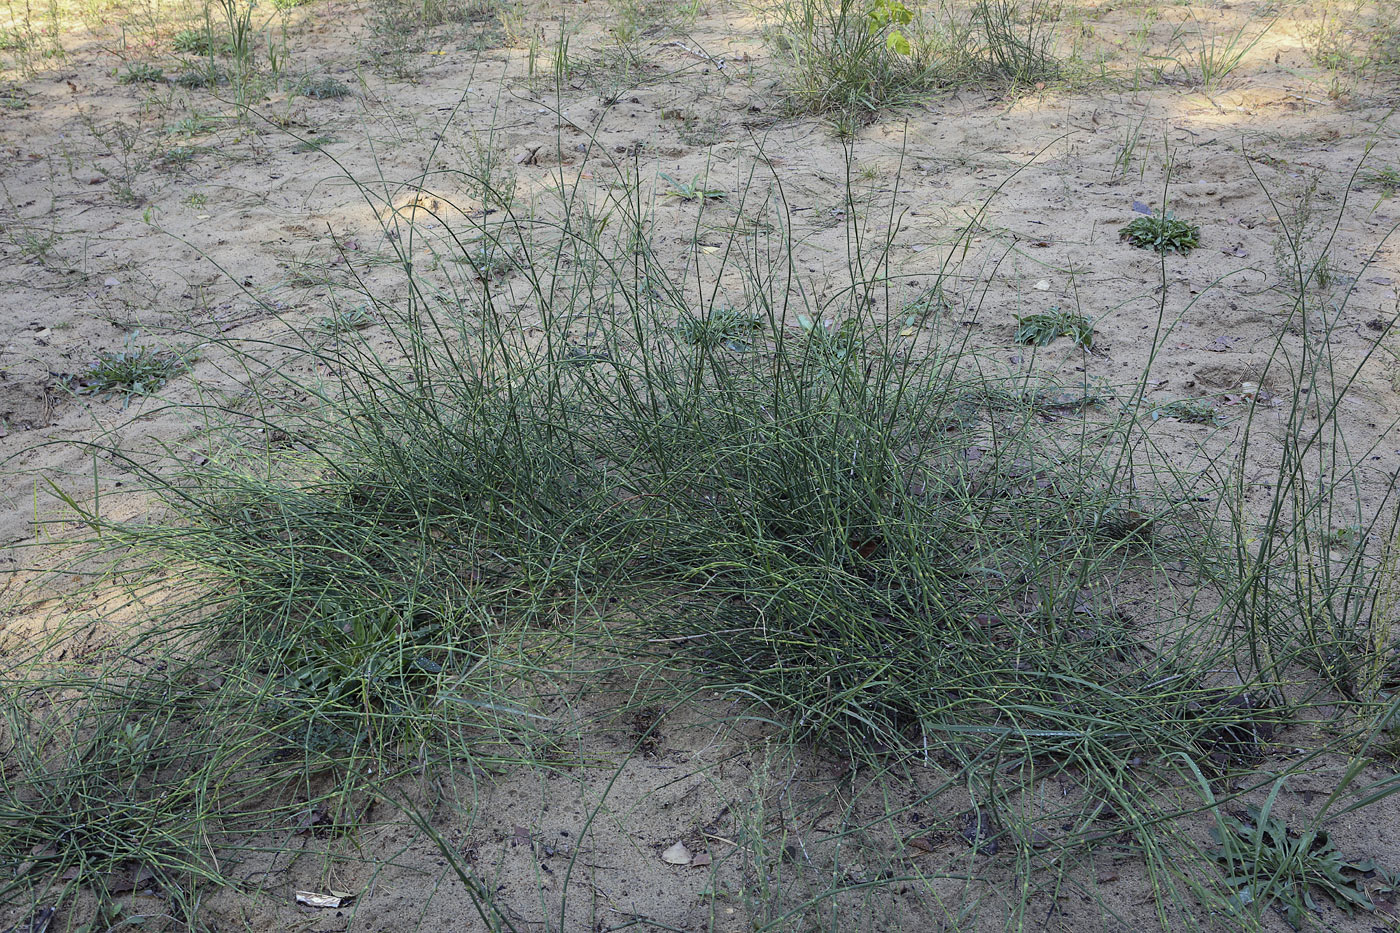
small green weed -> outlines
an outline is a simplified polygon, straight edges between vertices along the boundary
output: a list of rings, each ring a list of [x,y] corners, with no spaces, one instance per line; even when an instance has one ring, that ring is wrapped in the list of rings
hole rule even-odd
[[[100,351],[87,372],[70,377],[66,383],[76,394],[100,397],[113,394],[122,396],[128,405],[132,397],[149,395],[159,390],[172,378],[184,372],[188,367],[188,357],[169,351],[155,351],[146,347],[134,348],[129,346],[119,351]]]
[[[172,125],[169,130],[170,135],[188,137],[198,136],[208,133],[218,126],[220,122],[220,118],[196,112]]]
[[[330,315],[322,316],[316,319],[315,323],[318,328],[324,331],[337,334],[355,331],[376,323],[375,318],[369,312],[366,306],[362,304],[351,308],[342,310]]]
[[[1213,425],[1219,423],[1219,411],[1212,401],[1200,399],[1182,399],[1169,402],[1151,409],[1150,416],[1154,421],[1163,418],[1175,418],[1184,423]]]
[[[129,65],[117,78],[119,85],[131,85],[141,83],[155,83],[163,80],[164,76],[163,70],[159,67],[148,63],[134,63]]]
[[[227,78],[223,69],[206,67],[207,68],[193,68],[183,71],[174,77],[173,81],[177,86],[187,89],[201,89],[213,87],[225,82]]]
[[[1158,215],[1150,215],[1138,217],[1120,230],[1120,238],[1139,248],[1151,250],[1160,253],[1176,252],[1185,254],[1199,245],[1199,227],[1176,218],[1171,212]]]
[[[177,167],[187,165],[195,159],[199,151],[197,147],[185,145],[179,145],[168,148],[164,153],[161,160],[164,165],[171,167]]]
[[[326,146],[341,141],[336,137],[324,135],[319,135],[309,139],[299,141],[293,148],[293,152],[302,153],[320,151]]]
[[[320,76],[303,81],[297,91],[303,96],[318,100],[337,99],[349,96],[352,92],[349,86],[339,80],[326,76]]]
[[[1087,317],[1062,310],[1057,306],[1051,308],[1049,312],[1034,314],[1024,317],[1018,317],[1018,326],[1015,337],[1017,343],[1040,347],[1046,346],[1059,337],[1070,337],[1076,345],[1086,350],[1093,348],[1093,326]]]
[[[705,188],[699,174],[689,182],[679,181],[665,173],[660,173],[660,177],[672,187],[663,193],[667,196],[675,197],[687,202],[697,200],[721,200],[727,195],[723,190]]]
[[[228,50],[228,40],[220,36],[216,36],[212,31],[206,28],[193,28],[179,31],[172,39],[172,48],[177,52],[186,54],[207,55]]]
[[[1316,829],[1300,834],[1288,830],[1284,821],[1265,809],[1250,805],[1244,817],[1222,816],[1210,833],[1217,846],[1209,853],[1225,867],[1226,882],[1241,905],[1257,904],[1264,906],[1280,901],[1289,924],[1296,929],[1302,925],[1305,912],[1316,912],[1319,908],[1311,893],[1316,887],[1339,908],[1350,916],[1356,909],[1375,911],[1375,905],[1360,883],[1361,874],[1378,873],[1386,887],[1393,888],[1396,880],[1371,860],[1352,862],[1343,857],[1325,831]]]
[[[764,330],[764,321],[755,315],[731,309],[723,308],[714,310],[706,317],[686,315],[677,323],[676,331],[682,342],[706,349],[712,349],[720,346],[733,351],[744,351],[750,349],[754,336]]]
[[[483,281],[504,275],[516,267],[516,259],[508,249],[489,239],[482,239],[453,260],[457,262],[468,265],[473,269],[478,280]]]
[[[1364,173],[1361,178],[1361,182],[1364,187],[1379,189],[1383,198],[1392,198],[1400,189],[1400,171],[1394,166],[1387,166],[1381,169]]]

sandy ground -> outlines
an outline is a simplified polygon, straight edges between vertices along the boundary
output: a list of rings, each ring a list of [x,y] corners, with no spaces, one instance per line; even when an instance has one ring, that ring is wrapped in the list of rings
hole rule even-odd
[[[846,261],[847,157],[826,120],[785,115],[772,62],[754,17],[737,7],[705,5],[693,25],[642,35],[645,71],[609,106],[604,78],[576,77],[560,94],[530,81],[528,55],[492,29],[447,31],[393,61],[359,7],[332,1],[291,11],[288,51],[295,72],[338,77],[353,93],[319,101],[282,88],[253,103],[257,117],[242,121],[211,91],[117,82],[123,56],[114,25],[88,24],[63,33],[67,56],[11,72],[0,117],[0,470],[0,558],[16,571],[46,563],[44,543],[67,532],[50,485],[134,516],[148,504],[121,497],[131,478],[101,448],[172,451],[196,465],[211,441],[193,402],[233,411],[251,396],[247,375],[214,346],[152,398],[75,395],[66,378],[85,372],[99,352],[134,346],[197,348],[213,337],[251,350],[333,310],[347,265],[362,261],[372,288],[387,246],[375,210],[344,177],[406,179],[433,163],[462,163],[487,136],[526,200],[564,173],[604,187],[630,164],[657,190],[700,175],[727,192],[783,192],[803,266],[836,282]],[[1391,235],[1400,207],[1362,172],[1400,165],[1395,81],[1359,76],[1334,89],[1305,53],[1298,23],[1284,17],[1249,54],[1239,72],[1206,94],[1185,80],[1082,81],[1065,88],[940,92],[861,126],[850,148],[856,189],[896,203],[902,219],[891,262],[898,281],[935,272],[954,234],[987,203],[955,284],[972,342],[1012,369],[1032,364],[1013,338],[1018,316],[1059,304],[1095,320],[1094,353],[1054,346],[1037,365],[1109,382],[1149,369],[1149,402],[1214,398],[1226,418],[1225,429],[1162,418],[1156,436],[1181,464],[1228,449],[1231,419],[1262,370],[1291,302],[1277,287],[1274,247],[1282,229],[1270,197],[1290,205],[1312,187],[1316,229],[1331,230],[1338,296],[1351,291],[1332,342],[1339,359],[1368,359],[1339,414],[1353,453],[1366,450],[1362,500],[1373,505],[1400,464],[1400,435],[1385,432],[1400,413],[1394,340],[1381,336],[1396,314],[1400,272]],[[548,772],[483,781],[470,798],[470,830],[450,837],[535,930],[550,910],[563,929],[613,929],[640,915],[681,930],[746,930],[757,922],[742,892],[756,870],[727,857],[737,834],[785,825],[787,851],[764,869],[820,876],[834,856],[804,849],[804,838],[889,803],[838,795],[833,762],[773,760],[705,727],[704,708],[663,726],[646,753],[635,753],[618,778]],[[407,829],[393,821],[364,841],[363,862],[249,864],[243,874],[258,895],[215,898],[219,929],[346,930],[349,914],[291,906],[288,890],[306,885],[360,891],[354,930],[477,929],[466,900],[431,850],[409,849]],[[921,803],[914,783],[907,811],[843,855],[842,872],[897,863],[956,906],[970,850],[958,835],[921,833],[956,802]],[[1138,868],[1105,862],[1096,896],[1121,909],[1121,919],[1093,915],[1095,899],[1069,891],[1025,922],[1038,929],[1119,929],[1152,919]],[[1171,209],[1201,225],[1201,248],[1164,264],[1118,239],[1138,203],[1160,209],[1169,158]],[[1126,69],[1141,9],[1083,6],[1074,27]],[[532,9],[525,20],[552,37],[565,16],[581,30],[573,49],[604,45],[612,13],[594,3]],[[1400,863],[1400,822],[1357,819],[1333,832],[1352,848]],[[958,919],[925,896],[892,913],[870,914],[865,929],[958,929]],[[657,225],[689,233],[697,223],[698,204],[659,196]],[[615,761],[630,754],[640,737],[623,731],[592,738],[588,754]],[[708,870],[670,866],[659,855],[676,840],[715,859]],[[705,206],[704,224],[732,228],[739,211],[734,197]],[[1159,46],[1191,10],[1175,6],[1146,26]],[[1258,12],[1248,3],[1200,15],[1231,22]],[[467,205],[473,193],[449,182],[435,194]],[[1174,327],[1153,353],[1159,309]],[[564,909],[554,895],[569,872],[575,892]],[[689,235],[675,237],[676,263],[689,261]],[[1296,355],[1303,335],[1285,334],[1281,346]],[[784,903],[800,917],[800,882]],[[572,848],[591,817],[587,850]],[[1124,143],[1137,133],[1141,141],[1124,163]],[[28,607],[13,605],[12,635]],[[321,138],[324,153],[298,144]]]

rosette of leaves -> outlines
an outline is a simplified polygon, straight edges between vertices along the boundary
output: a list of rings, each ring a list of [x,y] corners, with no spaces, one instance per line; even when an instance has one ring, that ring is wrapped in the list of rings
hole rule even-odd
[[[1199,244],[1200,228],[1182,220],[1168,212],[1161,215],[1140,216],[1120,230],[1120,238],[1139,248],[1147,249],[1164,254],[1170,252],[1187,253]]]

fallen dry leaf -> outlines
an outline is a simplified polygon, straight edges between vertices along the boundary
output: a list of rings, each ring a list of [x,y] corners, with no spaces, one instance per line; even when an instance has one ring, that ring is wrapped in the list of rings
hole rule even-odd
[[[687,865],[691,863],[692,859],[692,854],[684,844],[678,840],[661,854],[662,860],[673,865]]]
[[[314,908],[333,909],[343,907],[353,899],[354,895],[348,892],[332,891],[326,894],[321,894],[313,892],[297,891],[294,896],[297,904]]]

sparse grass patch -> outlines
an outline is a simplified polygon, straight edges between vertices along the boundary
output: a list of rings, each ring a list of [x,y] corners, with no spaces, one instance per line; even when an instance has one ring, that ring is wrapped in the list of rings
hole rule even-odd
[[[1185,254],[1199,245],[1200,228],[1181,219],[1168,212],[1158,215],[1147,215],[1136,218],[1120,230],[1120,238],[1135,247],[1164,254],[1173,252]]]
[[[1208,91],[1217,87],[1238,69],[1245,58],[1272,28],[1277,20],[1270,21],[1256,29],[1249,18],[1245,18],[1235,30],[1218,33],[1202,22],[1193,13],[1191,17],[1194,36],[1183,35],[1178,39],[1185,48],[1177,60],[1180,67],[1198,80],[1202,88]],[[1254,35],[1247,35],[1252,29]]]

